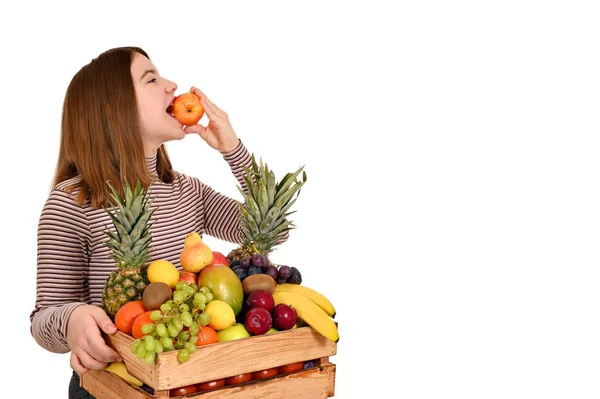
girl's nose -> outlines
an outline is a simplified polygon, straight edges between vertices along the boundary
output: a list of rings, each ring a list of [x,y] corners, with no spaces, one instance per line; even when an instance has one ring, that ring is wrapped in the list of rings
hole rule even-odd
[[[178,87],[176,83],[169,80],[167,80],[166,88],[165,88],[167,92],[169,92],[176,91]]]

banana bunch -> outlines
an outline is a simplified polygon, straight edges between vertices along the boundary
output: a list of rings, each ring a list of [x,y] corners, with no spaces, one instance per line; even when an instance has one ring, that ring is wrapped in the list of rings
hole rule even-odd
[[[339,339],[338,327],[331,319],[335,317],[336,311],[333,305],[325,296],[314,290],[303,285],[297,284],[283,283],[285,284],[277,284],[273,297],[276,305],[282,303],[292,307],[296,310],[299,318],[318,332],[332,341],[336,343]]]
[[[130,384],[137,386],[142,386],[143,382],[139,380],[130,374],[129,373],[124,363],[122,362],[114,362],[107,365],[106,370],[122,378]]]

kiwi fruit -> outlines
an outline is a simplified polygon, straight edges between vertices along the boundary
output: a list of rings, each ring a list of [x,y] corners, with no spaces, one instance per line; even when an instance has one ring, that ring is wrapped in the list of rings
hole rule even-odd
[[[146,286],[143,293],[142,298],[144,306],[147,310],[156,310],[160,308],[160,306],[172,297],[172,291],[170,287],[165,283],[161,282],[152,282]]]
[[[242,283],[244,294],[248,295],[254,291],[259,290],[263,290],[273,294],[276,289],[276,283],[274,279],[270,276],[266,274],[255,274],[245,278]]]

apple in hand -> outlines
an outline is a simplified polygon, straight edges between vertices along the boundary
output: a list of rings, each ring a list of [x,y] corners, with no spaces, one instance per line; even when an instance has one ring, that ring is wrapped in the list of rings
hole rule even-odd
[[[189,126],[197,124],[204,114],[204,110],[200,102],[200,98],[194,93],[187,92],[176,97],[172,105],[172,112],[174,117],[182,124],[186,126]]]
[[[194,273],[185,271],[181,271],[183,272],[180,272],[179,281],[187,282],[191,285],[192,284],[197,284],[197,275]]]
[[[230,265],[226,257],[226,256],[221,253],[216,251],[212,251],[213,253],[213,257],[212,264],[222,264],[227,266],[231,266]]]

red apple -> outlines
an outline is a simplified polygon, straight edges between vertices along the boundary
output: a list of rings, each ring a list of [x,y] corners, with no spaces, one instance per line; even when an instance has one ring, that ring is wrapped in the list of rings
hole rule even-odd
[[[230,265],[226,257],[226,256],[219,252],[213,251],[212,250],[213,256],[212,264],[222,264],[227,266],[231,266]]]
[[[176,97],[172,106],[172,112],[174,117],[182,124],[186,126],[189,126],[197,124],[204,114],[204,110],[200,102],[200,98],[194,93],[187,92]]]
[[[194,273],[185,271],[181,271],[183,272],[180,272],[179,280],[177,281],[182,281],[187,282],[190,284],[197,284],[197,275]]]

